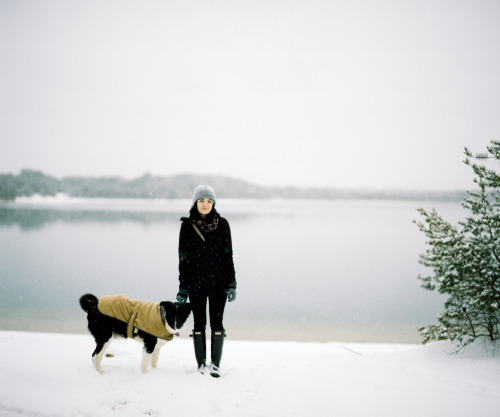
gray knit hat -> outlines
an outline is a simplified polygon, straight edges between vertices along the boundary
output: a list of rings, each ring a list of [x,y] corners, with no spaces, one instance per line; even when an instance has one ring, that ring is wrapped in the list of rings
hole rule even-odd
[[[206,198],[211,199],[214,203],[214,208],[215,206],[216,198],[214,189],[210,186],[206,185],[198,185],[194,190],[192,205],[194,206],[198,200],[202,198]]]

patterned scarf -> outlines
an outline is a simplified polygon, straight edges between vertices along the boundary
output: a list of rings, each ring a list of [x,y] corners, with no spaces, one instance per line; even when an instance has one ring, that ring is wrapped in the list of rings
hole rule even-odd
[[[214,216],[212,222],[208,223],[202,220],[194,220],[193,222],[201,228],[206,232],[210,232],[215,231],[218,227],[219,219],[220,215],[216,212]]]

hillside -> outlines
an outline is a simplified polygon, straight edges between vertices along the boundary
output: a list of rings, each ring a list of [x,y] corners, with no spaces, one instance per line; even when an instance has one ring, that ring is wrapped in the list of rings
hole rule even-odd
[[[39,171],[27,170],[22,170],[19,175],[9,174],[0,174],[0,200],[14,200],[18,197],[28,197],[33,195],[52,196],[61,193],[74,197],[93,198],[191,198],[194,187],[200,184],[209,184],[214,187],[219,197],[234,198],[289,198],[312,199],[381,199],[414,200],[461,201],[466,194],[462,191],[445,191],[441,192],[429,191],[401,190],[372,190],[350,189],[282,187],[269,187],[252,184],[245,181],[223,176],[208,176],[189,174],[183,174],[165,177],[154,176],[147,174],[137,178],[128,180],[120,177],[66,177],[59,179],[45,174]]]

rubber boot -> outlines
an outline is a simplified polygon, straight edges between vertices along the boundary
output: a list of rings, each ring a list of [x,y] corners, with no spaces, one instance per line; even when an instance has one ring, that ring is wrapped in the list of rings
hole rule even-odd
[[[221,376],[220,369],[220,363],[221,359],[225,335],[225,331],[223,330],[216,331],[212,329],[211,340],[211,357],[210,376],[217,378]]]
[[[192,334],[194,346],[195,355],[198,367],[198,372],[204,375],[206,366],[206,343],[205,330],[197,331],[193,330]]]

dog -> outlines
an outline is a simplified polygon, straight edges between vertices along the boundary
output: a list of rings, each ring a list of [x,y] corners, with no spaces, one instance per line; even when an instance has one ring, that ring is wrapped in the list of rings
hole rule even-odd
[[[98,298],[92,294],[83,294],[80,299],[80,304],[83,310],[87,312],[88,328],[95,340],[96,346],[92,358],[95,369],[101,374],[103,373],[101,362],[113,337],[140,339],[144,345],[141,367],[142,373],[146,373],[150,367],[156,368],[161,347],[168,341],[172,340],[174,335],[180,335],[176,331],[182,328],[191,313],[191,303],[183,303],[164,301],[158,303],[144,302],[131,299],[123,295],[109,296]]]

